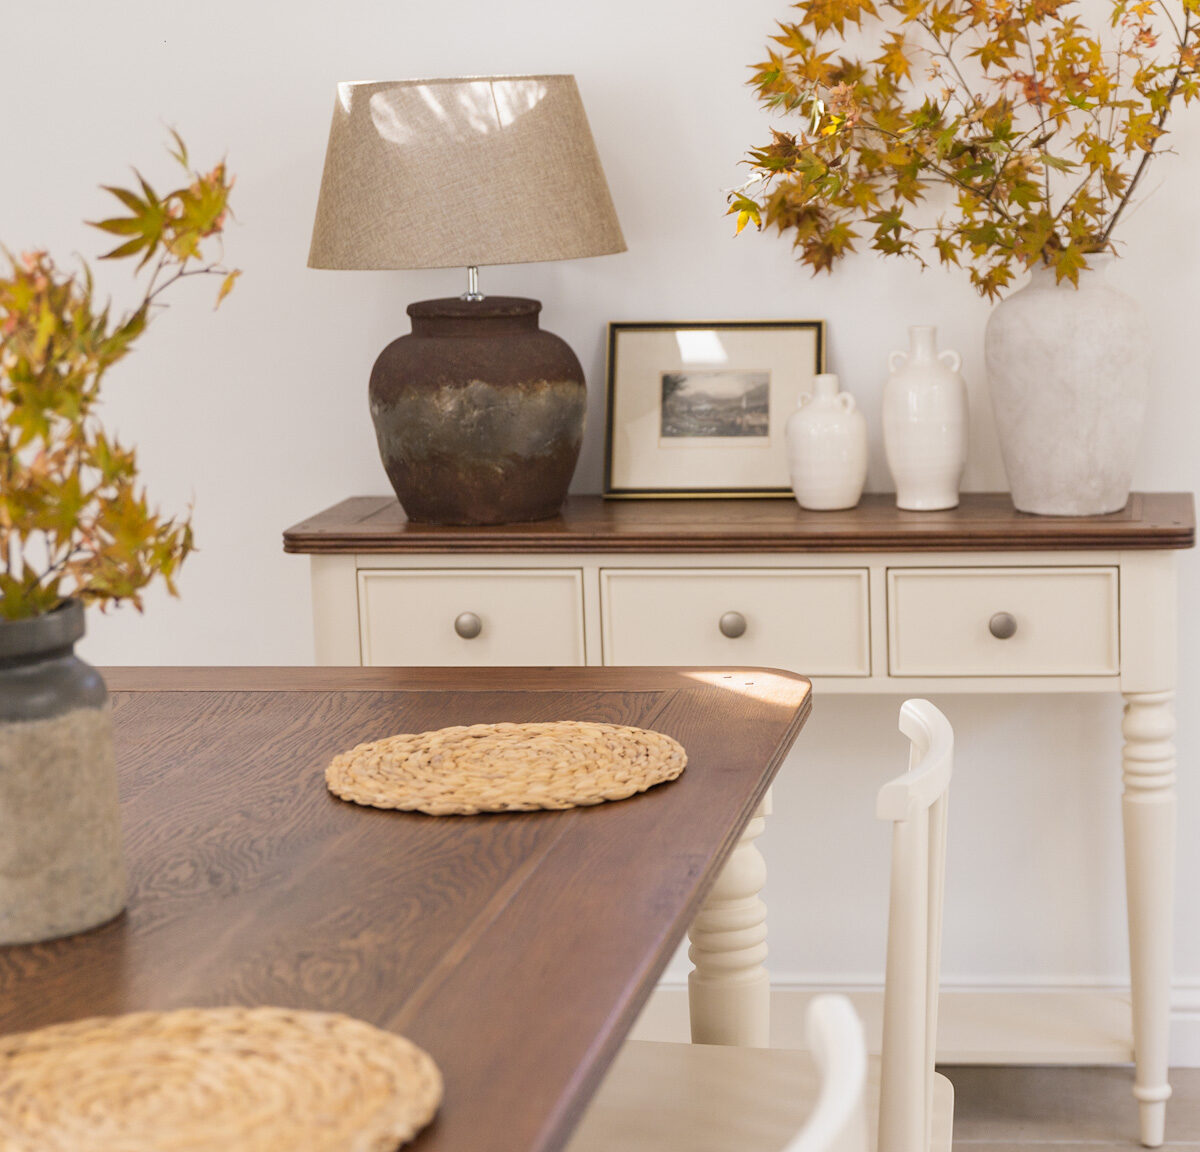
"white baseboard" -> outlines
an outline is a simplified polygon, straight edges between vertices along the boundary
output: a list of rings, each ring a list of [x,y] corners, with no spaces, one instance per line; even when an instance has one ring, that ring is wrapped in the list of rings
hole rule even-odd
[[[1129,989],[1105,986],[1051,985],[1011,987],[943,987],[940,995],[938,1061],[949,1064],[1126,1064],[1132,1062]],[[772,982],[772,1045],[782,1047],[804,1047],[803,1017],[808,998],[822,991],[841,991],[850,996],[863,1019],[872,1050],[878,1051],[882,1012],[882,987],[878,985],[841,985],[792,982]],[[631,1034],[640,1039],[686,1042],[689,1033],[686,984],[665,980],[654,992]],[[1172,990],[1171,1065],[1181,1067],[1200,1067],[1200,983],[1189,982]]]
[[[1171,1052],[1170,1061],[1173,1066],[1186,1067],[1200,1067],[1200,982],[1190,982],[1185,985],[1176,985],[1172,991],[1171,1040]]]

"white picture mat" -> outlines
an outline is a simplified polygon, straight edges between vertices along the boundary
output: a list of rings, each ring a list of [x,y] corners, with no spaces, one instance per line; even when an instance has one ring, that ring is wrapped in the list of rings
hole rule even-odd
[[[610,490],[791,490],[786,453],[785,426],[801,394],[812,392],[814,377],[819,370],[820,326],[814,322],[801,327],[759,327],[721,326],[650,328],[613,326],[611,403]],[[767,437],[697,437],[685,447],[686,437],[669,443],[661,435],[662,373],[696,369],[770,373],[769,430]]]

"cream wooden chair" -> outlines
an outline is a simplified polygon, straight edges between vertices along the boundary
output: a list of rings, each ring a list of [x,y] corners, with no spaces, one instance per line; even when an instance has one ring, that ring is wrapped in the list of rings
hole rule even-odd
[[[954,735],[946,718],[929,701],[909,700],[900,709],[900,728],[910,742],[909,772],[885,784],[877,796],[877,816],[893,823],[893,835],[882,1054],[867,1067],[868,1128],[867,1145],[881,1152],[950,1152],[954,1089],[934,1068],[948,788],[952,772]],[[630,1042],[621,1051],[568,1148],[570,1152],[847,1152],[863,1152],[861,1126],[852,1125],[819,1144],[826,1122],[821,1120],[824,1092],[843,1076],[821,1077],[821,1040],[813,1037],[813,1052],[701,1045]]]
[[[820,1089],[816,1105],[801,1131],[787,1147],[788,1152],[868,1152],[868,1128],[865,1095],[868,1060],[862,1025],[849,999],[844,996],[829,994],[813,998],[806,1011],[806,1040],[819,1072]]]

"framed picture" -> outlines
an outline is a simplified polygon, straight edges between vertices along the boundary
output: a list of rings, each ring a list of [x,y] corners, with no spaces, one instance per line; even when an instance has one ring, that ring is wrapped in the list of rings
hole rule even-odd
[[[611,498],[792,496],[785,444],[785,425],[801,394],[812,391],[814,376],[824,369],[824,330],[822,321],[734,321],[726,322],[686,322],[610,323],[608,335],[607,414],[604,495]]]

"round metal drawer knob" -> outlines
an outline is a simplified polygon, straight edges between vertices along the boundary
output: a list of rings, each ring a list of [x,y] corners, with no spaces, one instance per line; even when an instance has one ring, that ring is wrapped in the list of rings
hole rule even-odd
[[[1017,620],[1013,615],[1007,612],[1001,612],[993,615],[989,622],[989,631],[995,638],[1003,640],[1013,637],[1017,630]]]
[[[466,640],[474,639],[480,635],[483,626],[480,618],[477,614],[470,612],[464,612],[457,616],[454,622],[454,629],[458,636]]]
[[[746,632],[747,626],[746,618],[740,612],[732,611],[722,615],[719,622],[719,628],[722,634],[728,638],[738,638]]]

